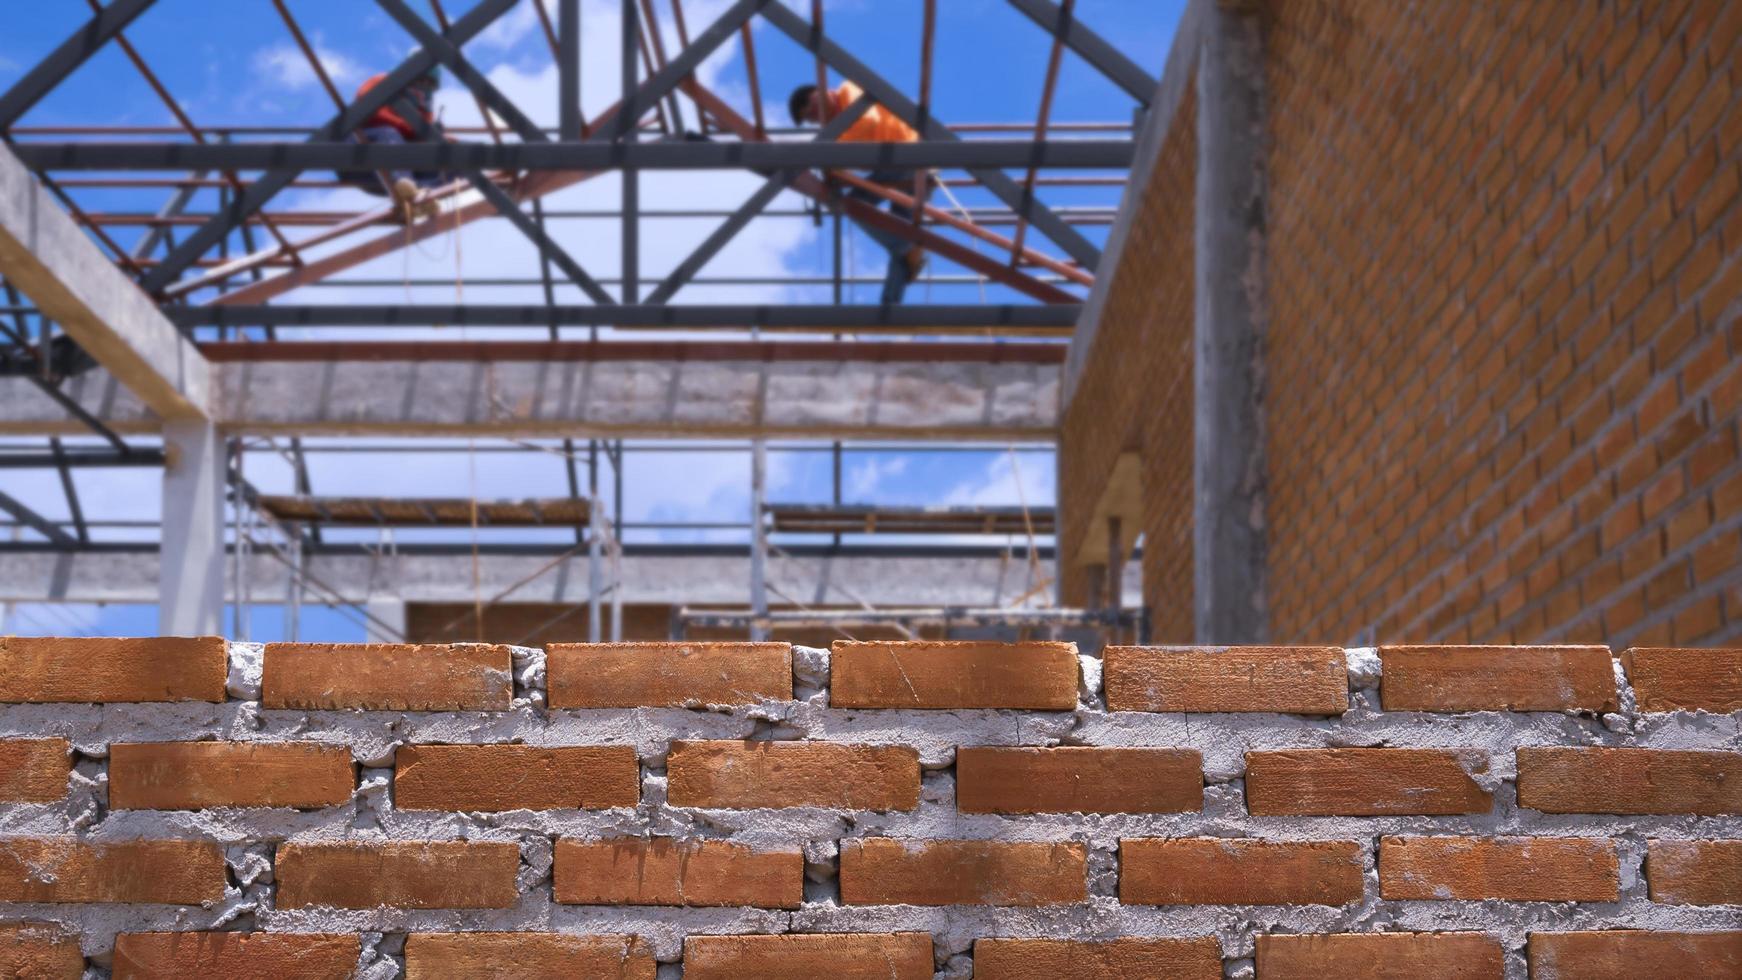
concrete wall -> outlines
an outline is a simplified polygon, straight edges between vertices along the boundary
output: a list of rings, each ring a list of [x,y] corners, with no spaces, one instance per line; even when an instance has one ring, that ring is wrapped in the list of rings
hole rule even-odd
[[[0,963],[51,961],[132,976],[271,974],[298,963],[304,975],[447,975],[418,950],[439,943],[520,976],[589,936],[610,962],[575,973],[695,980],[726,975],[1006,979],[1038,976],[1223,978],[1276,976],[1411,975],[1548,978],[1731,975],[1742,966],[1737,839],[1742,833],[1742,664],[1736,652],[1634,652],[1617,661],[1605,648],[1466,650],[1110,650],[1105,660],[1078,657],[1068,644],[838,645],[831,651],[764,645],[610,648],[252,646],[207,640],[0,640],[0,838],[0,921],[38,924],[0,943]],[[844,934],[841,940],[708,940],[704,937]],[[999,949],[1010,938],[1065,943]]]

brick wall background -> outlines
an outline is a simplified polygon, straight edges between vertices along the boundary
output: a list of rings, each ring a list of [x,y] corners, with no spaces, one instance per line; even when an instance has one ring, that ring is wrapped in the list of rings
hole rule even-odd
[[[1157,635],[1190,635],[1192,566],[1178,558],[1192,550],[1192,352],[1194,187],[1197,146],[1195,87],[1188,86],[1164,143],[1153,179],[1135,204],[1140,210],[1108,294],[1096,344],[1090,351],[1077,392],[1063,415],[1058,449],[1061,597],[1066,604],[1083,604],[1087,591],[1083,567],[1072,560],[1084,541],[1107,531],[1088,525],[1120,453],[1140,453],[1142,513],[1124,518],[1139,521],[1144,536],[1143,589]]]
[[[1636,649],[1614,658],[1605,647],[1194,650],[1124,647],[1086,658],[1068,644],[839,643],[830,651],[765,644],[470,646],[229,645],[221,640],[0,639],[0,976],[105,976],[788,978],[1281,978],[1349,975],[1568,978],[1734,975],[1742,970],[1742,650]]]
[[[1279,641],[1609,642],[1613,645],[1728,642],[1742,636],[1742,324],[1742,46],[1742,5],[1688,0],[1551,3],[1399,4],[1296,0],[1255,4],[1263,23],[1269,108],[1267,420],[1270,637]],[[1160,641],[1189,642],[1190,535],[1179,531],[1176,487],[1190,484],[1190,406],[1147,381],[1182,367],[1140,369],[1190,333],[1191,302],[1176,289],[1175,221],[1146,220],[1128,242],[1093,363],[1063,428],[1064,554],[1089,531],[1080,525],[1098,478],[1095,426],[1123,434],[1168,471],[1147,491],[1145,576]],[[1162,160],[1151,187],[1190,201],[1190,156]],[[1188,143],[1194,120],[1178,118],[1168,138]]]

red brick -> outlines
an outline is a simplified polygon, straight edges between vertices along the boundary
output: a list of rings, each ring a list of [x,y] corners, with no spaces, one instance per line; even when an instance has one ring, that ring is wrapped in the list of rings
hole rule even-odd
[[[824,977],[834,980],[930,980],[933,976],[933,943],[928,933],[862,934],[818,934],[690,936],[684,942],[684,980],[814,980]]]
[[[1151,748],[1063,747],[1053,748],[999,747],[959,747],[956,755],[957,810],[966,813],[1157,813],[1197,811],[1203,807],[1203,781],[1201,755],[1195,750]]]
[[[519,847],[512,843],[464,841],[397,841],[372,843],[285,843],[278,846],[275,871],[278,884],[276,904],[281,910],[318,906],[364,909],[384,906],[411,909],[513,908],[519,900],[515,879],[519,869]]]
[[[1298,904],[1343,905],[1362,900],[1365,886],[1361,844],[1353,841],[1315,842],[1288,842],[1233,838],[1127,839],[1120,840],[1119,865],[1120,901],[1126,904],[1157,905],[1294,905]]]
[[[696,706],[754,703],[792,698],[791,646],[786,643],[737,643],[638,642],[602,644],[553,644],[546,649],[550,705],[557,708],[596,708]]]
[[[1650,712],[1701,710],[1720,713],[1742,710],[1742,649],[1703,649],[1633,648],[1624,653],[1624,661],[1640,710]]]
[[[71,770],[70,743],[62,738],[0,740],[0,802],[50,803],[66,797]]]
[[[1619,862],[1614,842],[1605,839],[1541,837],[1386,837],[1381,840],[1378,864],[1381,896],[1388,900],[1500,900],[1558,902],[1611,902],[1619,900]]]
[[[1648,844],[1648,855],[1645,867],[1651,901],[1685,905],[1742,905],[1742,840],[1650,840]]]
[[[1185,939],[1124,937],[1106,941],[982,938],[975,941],[973,949],[974,980],[1053,980],[1067,976],[1076,980],[1220,980],[1223,975],[1221,946],[1214,936]]]
[[[667,763],[668,801],[671,806],[742,809],[759,808],[824,807],[859,810],[914,810],[918,804],[920,777],[917,750],[902,746],[860,746],[836,743],[784,741],[672,741]]]
[[[198,904],[222,897],[227,880],[224,856],[218,846],[212,842],[184,840],[134,840],[98,844],[67,838],[0,838],[0,902]]]
[[[1600,646],[1534,647],[1491,646],[1487,647],[1405,646],[1381,648],[1383,708],[1387,711],[1572,711],[1611,712],[1617,709],[1617,693],[1610,650]]]
[[[406,980],[571,980],[575,978],[606,980],[656,980],[657,965],[650,946],[639,937],[627,935],[582,935],[528,932],[471,932],[463,933],[411,933],[405,943]]]
[[[925,709],[998,708],[1071,711],[1077,707],[1078,666],[1075,643],[1037,641],[1011,644],[971,641],[858,642],[836,641],[832,648],[830,668],[830,705],[839,708],[918,708]]]
[[[0,703],[223,701],[228,668],[227,645],[220,637],[174,638],[46,638],[0,637]]]
[[[265,645],[261,703],[263,708],[406,710],[507,710],[512,700],[512,656],[508,646],[473,644],[437,645],[272,643]]]
[[[1742,976],[1742,931],[1694,933],[1617,930],[1596,932],[1530,932],[1527,946],[1530,980],[1637,980],[1642,977],[1710,978]]]
[[[760,850],[724,841],[662,838],[621,838],[601,841],[558,840],[555,850],[555,900],[560,903],[590,905],[736,906],[768,908],[797,908],[802,904],[803,856],[798,849]]]
[[[1343,651],[1330,647],[1274,647],[1178,649],[1115,646],[1104,649],[1103,678],[1109,711],[1198,712],[1264,712],[1330,715],[1342,714],[1348,707],[1348,676]]]
[[[1550,747],[1516,749],[1518,805],[1550,813],[1677,814],[1709,815],[1742,812],[1742,753],[1618,748],[1582,748]]]
[[[847,905],[942,905],[1040,906],[1081,902],[1087,900],[1087,848],[1081,843],[1044,843],[974,840],[915,840],[884,838],[841,840],[839,873],[841,902]]]
[[[1381,748],[1344,748],[1251,752],[1246,753],[1246,790],[1248,810],[1254,816],[1291,816],[1334,815],[1367,816],[1402,814],[1441,815],[1488,813],[1492,807],[1492,795],[1477,784],[1471,774],[1487,772],[1487,757],[1473,750]]]
[[[405,745],[396,750],[393,799],[398,809],[496,812],[513,810],[600,809],[636,806],[639,801],[640,769],[633,746],[541,747],[515,744],[485,745]]]
[[[303,980],[346,980],[355,974],[360,953],[360,938],[355,935],[216,931],[199,932],[124,933],[115,937],[114,980],[172,980],[189,977],[223,977],[227,980],[275,980],[284,976]]]
[[[1469,932],[1425,933],[1391,932],[1386,933],[1309,935],[1260,934],[1256,937],[1257,975],[1265,980],[1321,980],[1332,976],[1344,980],[1500,980],[1504,975],[1504,954],[1497,939],[1488,934]]]
[[[351,754],[346,747],[304,743],[205,742],[113,743],[110,748],[108,804],[115,809],[200,809],[210,807],[291,807],[312,809],[349,802],[356,784]]]
[[[82,980],[85,963],[77,937],[62,932],[59,926],[43,923],[0,925],[0,976],[20,978],[24,980]]]

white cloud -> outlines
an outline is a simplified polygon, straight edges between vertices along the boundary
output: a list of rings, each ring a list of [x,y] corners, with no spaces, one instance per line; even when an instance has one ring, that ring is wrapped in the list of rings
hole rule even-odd
[[[318,84],[318,78],[301,49],[292,44],[287,43],[259,50],[254,57],[256,71],[282,89],[293,91],[312,87]],[[347,56],[317,45],[313,46],[322,66],[333,81],[343,89],[354,82],[360,81],[364,74],[361,66]]]
[[[991,461],[980,474],[959,482],[941,495],[940,502],[946,506],[1011,506],[1022,504],[1031,507],[1047,507],[1052,505],[1056,491],[1053,458],[1027,454],[1006,454]]]

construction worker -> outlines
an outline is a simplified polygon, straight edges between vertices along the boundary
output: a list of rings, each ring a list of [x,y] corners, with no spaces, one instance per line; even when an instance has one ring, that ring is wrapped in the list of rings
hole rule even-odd
[[[884,304],[900,304],[907,287],[919,274],[926,260],[926,252],[898,234],[861,223],[861,228],[888,251],[890,257],[881,299]],[[789,111],[796,126],[806,123],[824,124],[854,104],[862,95],[862,89],[850,82],[843,82],[832,91],[822,92],[813,84],[800,85],[789,96]],[[875,104],[840,135],[840,142],[914,142],[919,138],[915,131],[885,107]],[[866,180],[910,193],[913,189],[911,175],[898,170],[876,170],[866,174]],[[881,207],[885,200],[867,189],[855,187],[846,191],[846,196]],[[911,209],[890,200],[890,212],[898,218],[911,218]]]
[[[352,136],[353,142],[382,145],[443,141],[447,139],[433,109],[433,98],[440,85],[439,70],[432,68],[369,118]],[[432,215],[439,209],[435,201],[423,198],[423,190],[447,183],[451,176],[438,172],[394,170],[370,172],[341,172],[340,179],[376,196],[390,196],[400,205],[399,214],[403,219]],[[363,81],[354,98],[360,99],[387,77],[383,72]]]

